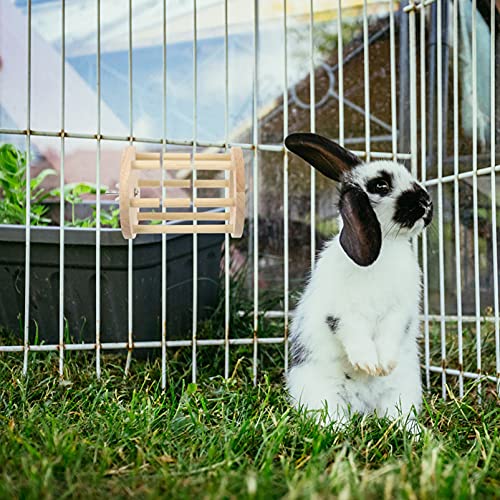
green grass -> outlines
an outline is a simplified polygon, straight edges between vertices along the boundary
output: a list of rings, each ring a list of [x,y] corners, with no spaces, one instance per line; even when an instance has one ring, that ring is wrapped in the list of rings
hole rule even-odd
[[[260,353],[261,368],[257,387],[252,386],[251,348],[232,348],[231,378],[227,381],[213,374],[221,373],[222,349],[199,348],[199,385],[190,384],[190,349],[169,352],[168,390],[163,394],[160,385],[160,365],[158,361],[134,361],[129,377],[124,377],[124,357],[109,355],[104,358],[102,380],[96,380],[92,356],[87,353],[67,353],[65,382],[58,379],[58,354],[30,353],[30,375],[23,379],[20,355],[0,355],[0,498],[110,497],[225,498],[311,498],[472,498],[493,498],[500,493],[500,423],[498,401],[492,396],[485,397],[481,407],[470,394],[461,403],[451,393],[447,403],[435,396],[428,396],[420,418],[424,430],[420,440],[413,440],[395,425],[385,420],[356,418],[344,432],[321,426],[288,406],[282,387],[278,353],[282,348],[269,346],[268,354]]]

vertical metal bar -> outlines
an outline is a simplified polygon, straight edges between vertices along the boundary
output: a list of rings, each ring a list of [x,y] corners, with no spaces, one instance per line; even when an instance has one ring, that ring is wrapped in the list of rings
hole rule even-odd
[[[477,1],[473,0],[472,3],[472,109],[473,113],[472,118],[473,138],[472,136],[473,190],[473,228],[474,250],[474,276],[475,298],[475,316],[477,373],[481,375],[481,329],[480,318],[481,314],[480,305],[479,255],[478,220],[478,200],[477,157],[477,126],[478,122],[477,115]],[[481,385],[479,382],[478,387],[478,393],[480,399],[481,397]]]
[[[428,66],[429,75],[427,116],[427,143],[429,146],[427,163],[434,166],[435,162],[434,154],[435,144],[435,134],[436,80],[436,59],[438,22],[437,17],[437,3],[431,3],[429,43]]]
[[[315,98],[315,76],[314,53],[314,0],[310,0],[309,19],[309,26],[310,58],[309,62],[310,80],[310,129],[313,134],[316,130],[316,122],[315,111],[316,107]],[[316,243],[315,238],[316,215],[315,211],[316,199],[315,181],[316,177],[315,169],[310,166],[310,218],[311,216],[310,227],[311,255],[311,270],[313,270],[315,266]]]
[[[390,27],[390,60],[391,82],[391,116],[392,138],[392,152],[394,161],[397,161],[397,112],[396,101],[397,97],[396,86],[396,66],[395,43],[395,34],[394,11],[394,0],[390,0],[390,11],[389,15]],[[425,35],[425,29],[424,31],[424,37]]]
[[[194,166],[194,156],[196,152],[197,144],[197,1],[193,0],[193,136],[192,187],[193,213],[197,211],[194,201],[197,195],[196,181],[196,170]],[[195,231],[193,234],[193,281],[192,324],[192,382],[196,384],[197,376],[197,310],[198,280],[198,260],[197,235]],[[197,225],[197,221],[193,220],[193,225]]]
[[[96,82],[97,102],[97,147],[96,170],[96,182],[97,186],[96,199],[96,302],[95,306],[96,310],[96,368],[97,378],[99,379],[101,375],[101,307],[100,301],[101,293],[101,225],[100,221],[101,205],[100,185],[101,183],[101,72],[101,52],[100,13],[100,0],[97,0],[97,78]]]
[[[417,73],[416,64],[416,29],[415,25],[416,21],[416,16],[414,8],[410,17],[410,23],[414,23],[410,28],[410,41],[410,75],[414,75],[410,79],[410,138],[411,160],[411,171],[413,176],[417,178],[418,161],[417,138],[417,94],[416,77]],[[418,239],[415,235],[412,239],[412,244],[415,255],[418,255]]]
[[[344,86],[343,63],[343,42],[342,19],[342,0],[338,0],[337,7],[338,47],[338,84],[339,106],[339,141],[340,145],[344,146]]]
[[[410,25],[409,28],[410,60],[410,75],[414,75],[410,80],[410,136],[411,158],[411,169],[413,176],[417,175],[418,156],[417,147],[417,96],[416,77],[417,73],[416,64],[416,16],[415,9],[411,9],[409,20]],[[365,120],[369,121],[369,117],[365,115]],[[414,245],[416,245],[416,238],[414,238]]]
[[[405,14],[407,5],[409,7],[409,0],[400,0],[399,5],[399,9],[400,13],[399,18],[399,125],[398,132],[399,150],[403,152],[407,152],[410,146],[409,141],[409,126],[407,118],[409,110],[409,63],[408,59],[409,45],[408,18]]]
[[[496,358],[496,374],[499,378],[500,370],[500,322],[499,299],[498,266],[497,237],[497,219],[496,182],[495,163],[496,141],[496,129],[495,125],[496,121],[495,110],[496,110],[495,65],[495,61],[496,55],[495,51],[496,29],[496,9],[495,0],[491,0],[490,11],[490,149],[491,185],[492,221],[492,248],[493,270],[494,300],[495,336]],[[500,377],[497,381],[497,397],[500,392]]]
[[[167,35],[166,31],[167,21],[167,13],[166,0],[163,0],[162,35],[162,110],[163,132],[161,154],[161,186],[162,212],[166,212],[166,209],[164,201],[166,197],[165,178],[165,170],[163,167],[163,160],[166,149],[167,125]],[[167,326],[166,307],[167,293],[166,289],[167,273],[166,275],[167,268],[166,261],[167,257],[166,240],[166,234],[163,233],[161,239],[161,256],[162,260],[161,275],[161,387],[164,392],[166,389],[166,354]],[[161,222],[166,225],[166,220]]]
[[[441,178],[443,174],[443,135],[439,132],[437,135],[437,149],[438,161],[437,168],[438,182],[437,186],[438,194],[438,229],[439,251],[439,286],[440,308],[441,363],[443,368],[446,368],[446,338],[445,307],[444,257],[443,217],[443,187]],[[437,130],[442,131],[443,110],[442,79],[442,5],[439,1],[437,4],[437,23],[438,27],[437,48]],[[442,397],[446,400],[446,372],[442,369]]]
[[[424,6],[420,10],[420,60],[421,122],[421,174],[422,182],[425,183],[427,176],[427,165],[426,122],[426,23],[425,16],[426,12]],[[428,248],[427,231],[425,228],[422,234],[422,258],[423,290],[424,328],[424,349],[426,389],[430,390],[430,356],[429,333],[429,310],[428,287]],[[393,153],[394,151],[394,142],[393,144]]]
[[[365,121],[365,139],[366,161],[370,161],[371,157],[370,128],[370,90],[369,67],[368,25],[367,4],[367,0],[363,0],[363,38],[364,70],[364,101],[365,115],[364,113]]]
[[[288,208],[288,154],[285,147],[283,159],[283,184],[284,238],[284,369],[286,374],[288,371],[289,343],[288,339],[289,327],[289,246],[288,235],[289,231]],[[283,62],[284,66],[283,77],[283,136],[285,139],[288,134],[288,71],[287,30],[287,0],[283,1],[283,31],[284,35],[283,48]]]
[[[224,243],[224,280],[225,284],[224,289],[225,302],[224,319],[224,375],[225,379],[229,379],[229,357],[230,313],[230,243],[229,234],[226,233]],[[224,0],[224,53],[225,75],[224,113],[224,139],[226,152],[228,151],[229,133],[228,117],[229,111],[229,71],[228,48],[228,0]],[[229,180],[229,171],[225,171],[225,179]],[[225,196],[229,197],[229,189],[225,188]]]
[[[28,365],[29,341],[29,324],[30,320],[29,307],[30,301],[29,297],[30,293],[30,277],[31,255],[31,173],[31,154],[30,150],[31,146],[31,40],[32,1],[28,0],[27,10],[27,22],[28,26],[27,41],[27,111],[26,129],[27,131],[26,140],[26,204],[25,249],[25,280],[24,315],[24,340],[23,375],[27,375]]]
[[[253,325],[253,381],[255,385],[257,381],[257,364],[258,344],[257,340],[258,332],[258,323],[259,291],[258,280],[259,274],[258,264],[259,260],[258,237],[258,230],[259,226],[258,219],[258,197],[259,183],[258,169],[259,165],[258,158],[258,98],[258,67],[259,45],[259,0],[254,0],[253,51],[254,51],[253,70],[253,135],[252,139],[253,145],[253,293],[254,309],[253,314],[254,318]]]
[[[128,345],[129,349],[127,354],[126,369],[128,371],[131,362],[133,339],[133,248],[132,239],[128,239],[127,279],[127,292],[128,314]],[[129,0],[128,33],[128,69],[129,91],[129,144],[133,146],[133,49],[132,26],[132,0]]]
[[[65,124],[65,18],[66,14],[65,9],[65,0],[61,0],[61,130],[60,153],[60,198],[59,202],[60,215],[59,238],[59,374],[62,379],[64,372],[64,277],[65,263],[64,256],[65,234],[64,228],[65,224],[65,202],[64,191],[65,177],[64,172],[65,150],[65,140],[64,136]]]
[[[418,157],[417,144],[417,99],[416,76],[417,72],[416,65],[416,29],[415,25],[416,21],[415,7],[414,0],[412,0],[413,9],[411,10],[409,20],[409,28],[410,74],[414,77],[409,79],[410,93],[410,142],[411,164],[411,170],[413,177],[417,176]],[[415,255],[418,255],[418,239],[415,235],[412,239],[412,244]]]
[[[459,171],[459,117],[458,96],[459,92],[458,77],[458,46],[459,42],[458,33],[458,1],[453,2],[453,104],[453,131],[454,143],[453,147],[454,155],[454,218],[455,256],[456,289],[457,297],[457,324],[458,346],[459,380],[459,395],[462,399],[464,392],[463,361],[463,334],[462,311],[461,263],[460,226],[459,181],[458,177]]]

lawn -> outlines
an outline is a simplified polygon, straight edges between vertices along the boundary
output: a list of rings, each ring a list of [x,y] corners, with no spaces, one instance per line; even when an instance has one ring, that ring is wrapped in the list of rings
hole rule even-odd
[[[0,355],[0,498],[126,497],[130,496],[182,498],[276,498],[280,497],[323,498],[498,498],[500,494],[500,421],[497,398],[487,391],[481,406],[476,402],[474,386],[467,386],[470,392],[461,403],[451,394],[445,403],[437,395],[427,396],[420,420],[424,429],[420,441],[413,440],[395,425],[385,420],[356,418],[344,432],[317,425],[313,420],[289,408],[281,383],[282,372],[272,353],[263,358],[257,386],[252,385],[251,351],[234,347],[232,351],[232,376],[227,381],[213,373],[222,373],[223,350],[215,348],[200,348],[198,385],[190,384],[190,349],[169,352],[167,392],[160,391],[160,361],[134,361],[130,375],[126,377],[123,372],[124,358],[117,355],[104,356],[102,380],[96,380],[92,356],[88,353],[68,353],[65,380],[61,382],[57,376],[58,359],[56,354],[31,353],[29,377],[22,378],[20,355]]]

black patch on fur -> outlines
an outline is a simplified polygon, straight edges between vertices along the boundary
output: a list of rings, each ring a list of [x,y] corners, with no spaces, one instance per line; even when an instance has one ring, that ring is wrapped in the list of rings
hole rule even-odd
[[[363,406],[364,407],[362,411],[365,412],[369,411],[371,409],[372,405],[362,397],[360,392],[357,392],[356,391],[355,396],[358,400]]]
[[[426,226],[431,222],[433,209],[432,202],[428,193],[418,185],[414,184],[413,188],[402,193],[398,198],[396,204],[396,210],[394,216],[394,221],[402,227],[411,228],[422,217]]]
[[[382,196],[386,196],[392,191],[393,187],[393,175],[387,171],[383,170],[376,178],[369,180],[367,184],[367,188],[368,192]],[[386,183],[388,187],[386,190],[385,185]],[[381,189],[381,184],[385,187]]]
[[[351,380],[351,376],[346,373],[345,372],[345,377],[347,380]]]
[[[291,366],[297,366],[303,364],[309,359],[309,352],[307,348],[299,341],[296,340],[291,343]]]
[[[412,323],[412,322],[411,318],[410,321],[409,319],[405,326],[404,333],[407,334],[409,333]]]
[[[340,319],[332,315],[328,315],[326,318],[326,322],[332,333],[333,334],[335,334],[338,328],[339,323]]]

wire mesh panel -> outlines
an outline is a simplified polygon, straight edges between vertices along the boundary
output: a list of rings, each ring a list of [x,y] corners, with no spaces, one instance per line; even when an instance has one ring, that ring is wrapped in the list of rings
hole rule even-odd
[[[468,379],[478,380],[478,395],[498,384],[500,368],[500,329],[497,220],[498,124],[496,77],[498,66],[499,14],[495,0],[452,1],[363,0],[254,2],[193,0],[189,2],[132,0],[114,8],[99,0],[61,0],[50,2],[22,1],[1,3],[2,66],[0,72],[0,139],[19,148],[18,168],[26,163],[22,220],[0,211],[4,295],[0,318],[2,351],[23,355],[23,373],[29,371],[31,351],[58,351],[58,373],[63,377],[67,351],[94,351],[98,378],[104,350],[126,350],[125,372],[131,370],[133,355],[156,349],[161,357],[161,385],[166,388],[170,348],[191,349],[191,381],[198,380],[200,351],[213,345],[224,354],[219,373],[228,379],[237,361],[233,352],[246,346],[254,383],[267,356],[277,345],[284,370],[288,369],[288,329],[296,300],[324,242],[338,231],[335,187],[285,150],[283,140],[290,132],[311,131],[331,137],[367,161],[382,159],[403,162],[430,190],[437,210],[434,223],[414,245],[422,265],[422,358],[427,387],[439,384],[443,398],[454,384],[463,397]],[[128,144],[144,155],[228,153],[233,146],[242,148],[246,165],[247,224],[241,242],[226,234],[213,241],[195,233],[176,240],[159,227],[156,235],[141,235],[135,242],[122,240],[113,215],[120,151]],[[193,165],[185,170],[192,183],[161,168],[161,178],[142,185],[163,201],[169,196],[165,186],[174,186],[185,199],[196,200],[200,186],[228,186],[229,172],[203,179]],[[59,220],[47,217],[36,179],[46,169],[44,190],[52,195]],[[23,247],[23,261],[9,258],[14,240]],[[46,80],[34,52],[41,55],[53,80]],[[158,224],[167,225],[166,204],[162,202]],[[41,319],[56,315],[56,333]],[[202,326],[209,314],[216,320],[213,329]],[[54,244],[55,257],[45,257],[50,239]],[[75,257],[75,247],[86,238],[86,247]],[[52,269],[42,281],[42,266]],[[92,304],[91,313],[84,308],[84,298]],[[54,228],[40,228],[42,219]]]

